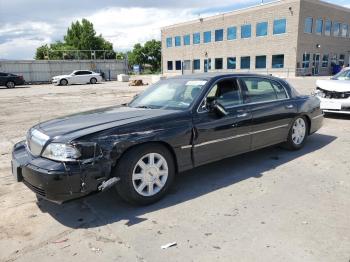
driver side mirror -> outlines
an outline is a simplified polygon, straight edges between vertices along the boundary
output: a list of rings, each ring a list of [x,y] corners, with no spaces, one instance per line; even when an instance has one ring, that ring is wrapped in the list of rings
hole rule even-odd
[[[222,105],[214,98],[209,98],[208,96],[207,101],[207,103],[209,110],[216,113],[219,117],[223,117],[227,115],[228,115],[228,113],[223,105]]]

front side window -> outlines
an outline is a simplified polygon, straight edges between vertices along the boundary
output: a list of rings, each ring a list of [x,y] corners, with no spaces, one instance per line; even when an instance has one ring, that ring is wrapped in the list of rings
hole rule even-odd
[[[227,69],[236,69],[236,57],[228,57],[227,60]]]
[[[322,35],[323,29],[323,20],[321,19],[317,19],[316,22],[316,34],[321,35]]]
[[[341,32],[342,37],[346,38],[348,34],[348,24],[342,24],[342,34]]]
[[[211,41],[211,31],[208,31],[203,33],[204,43],[210,43]]]
[[[309,17],[305,19],[304,32],[306,33],[310,33],[310,35],[313,31],[313,18],[311,17]]]
[[[173,61],[168,61],[167,64],[167,68],[169,71],[173,70]]]
[[[328,68],[329,60],[329,54],[324,54],[322,58],[322,65],[320,65],[324,68]]]
[[[190,45],[190,35],[185,35],[183,38],[184,45]]]
[[[272,84],[272,82],[268,80],[260,78],[241,78],[244,83],[246,88],[245,91],[247,97],[248,103],[268,102],[287,97],[286,93],[283,87],[277,83]],[[277,90],[274,89],[276,88]]]
[[[175,45],[176,47],[181,46],[181,37],[180,36],[176,36],[175,39]]]
[[[180,60],[176,60],[178,61],[175,61],[175,69],[177,70],[181,70],[182,68],[182,62]]]
[[[279,54],[277,55],[273,55],[272,58],[272,68],[284,68],[284,56],[283,54]]]
[[[268,31],[268,23],[266,22],[260,22],[262,23],[257,23],[256,28],[256,36],[266,36]]]
[[[193,36],[193,44],[200,44],[200,33],[194,33]]]
[[[215,58],[215,69],[219,70],[222,69],[223,69],[223,59],[221,58]]]
[[[341,24],[339,22],[335,22],[333,25],[333,36],[338,37],[340,36]]]
[[[194,59],[193,62],[193,69],[196,70],[200,70],[200,60],[198,59]]]
[[[266,68],[266,56],[256,56],[256,69],[261,69]]]
[[[210,91],[208,95],[208,100],[215,100],[219,103],[225,107],[229,107],[238,105],[243,104],[243,100],[242,95],[236,80],[234,79],[226,79],[228,80],[223,80],[214,85],[212,89]]]
[[[332,23],[331,21],[327,19],[325,23],[325,34],[326,36],[330,36],[331,35]]]
[[[235,40],[237,37],[237,27],[229,27],[227,30],[227,40]]]
[[[247,25],[242,25],[241,28],[241,37],[242,39],[246,38],[250,38],[251,36],[251,25],[249,24]]]
[[[250,57],[248,56],[244,57],[241,57],[241,69],[250,69]]]
[[[308,53],[304,53],[303,56],[302,68],[309,68],[310,66],[310,54]]]
[[[167,47],[168,48],[172,47],[172,39],[173,38],[169,37],[166,39],[166,43]]]
[[[169,79],[167,80],[162,80],[153,85],[152,85],[137,97],[129,104],[130,107],[141,108],[168,109],[183,110],[189,108],[194,101],[202,92],[203,88],[207,81],[206,80],[190,79]]]
[[[216,42],[221,41],[223,41],[223,29],[217,29],[219,30],[215,30],[215,40]]]
[[[276,19],[278,20],[274,20],[273,33],[275,35],[282,34],[286,33],[286,19]]]

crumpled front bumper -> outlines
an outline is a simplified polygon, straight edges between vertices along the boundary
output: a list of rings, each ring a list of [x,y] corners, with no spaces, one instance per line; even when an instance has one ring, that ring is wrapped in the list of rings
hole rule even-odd
[[[321,108],[324,112],[337,113],[350,114],[350,98],[323,98],[318,96],[321,102],[320,106]]]
[[[45,158],[32,156],[27,150],[24,140],[14,146],[12,154],[12,172],[16,180],[23,183],[36,194],[50,201],[60,203],[85,196],[92,192],[96,191],[98,187],[105,179],[101,163],[97,163],[81,165],[75,163],[65,163],[53,161]]]

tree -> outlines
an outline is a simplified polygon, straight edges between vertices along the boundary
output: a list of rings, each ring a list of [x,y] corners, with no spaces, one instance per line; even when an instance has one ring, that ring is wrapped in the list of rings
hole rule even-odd
[[[97,59],[101,59],[105,58],[110,59],[116,59],[116,54],[113,50],[113,44],[103,38],[102,35],[97,35],[92,23],[86,19],[82,19],[82,21],[77,21],[72,23],[68,29],[63,42],[59,41],[50,45],[44,45],[38,48],[36,52],[35,59],[43,59],[47,58],[48,53],[50,59],[88,59],[93,58],[93,55]],[[97,51],[93,54],[90,51],[78,52],[78,50],[107,50],[107,52],[103,51]]]
[[[154,40],[147,41],[143,46],[139,43],[134,45],[133,49],[132,51],[127,53],[128,57],[129,64],[132,65],[139,65],[144,68],[146,64],[150,66],[153,73],[156,72],[160,71],[161,65],[161,42],[153,39]]]

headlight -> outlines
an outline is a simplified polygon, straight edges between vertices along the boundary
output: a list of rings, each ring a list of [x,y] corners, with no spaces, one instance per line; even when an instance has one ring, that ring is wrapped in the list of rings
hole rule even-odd
[[[54,160],[59,161],[74,161],[78,159],[81,155],[80,151],[73,146],[71,145],[56,143],[50,143],[45,149],[42,155],[43,157]]]
[[[317,96],[323,98],[325,98],[326,94],[320,90],[318,89],[317,89],[313,91],[312,95]]]

